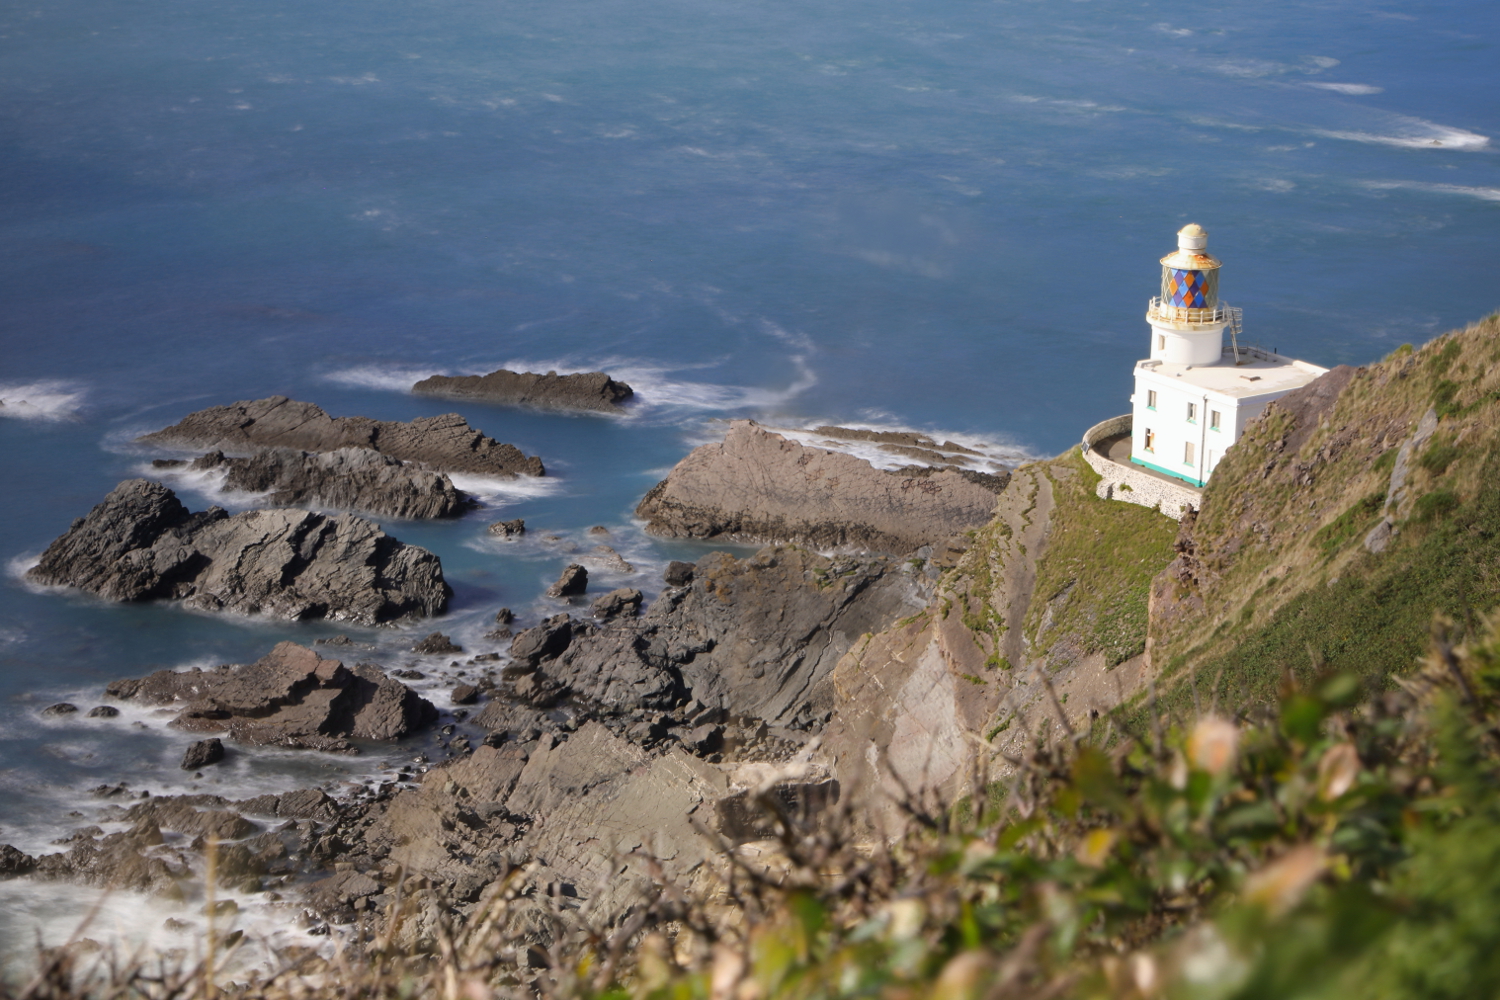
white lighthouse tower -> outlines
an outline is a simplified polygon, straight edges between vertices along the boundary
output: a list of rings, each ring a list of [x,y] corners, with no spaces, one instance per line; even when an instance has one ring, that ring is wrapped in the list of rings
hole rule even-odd
[[[1179,231],[1177,250],[1161,259],[1160,296],[1150,300],[1146,316],[1151,329],[1150,358],[1136,363],[1128,462],[1151,472],[1201,489],[1224,453],[1268,403],[1326,373],[1326,369],[1240,343],[1241,313],[1219,300],[1220,261],[1208,252],[1208,233],[1200,226],[1192,223]],[[1122,457],[1116,448],[1109,457],[1118,463]],[[1225,330],[1231,330],[1230,344],[1225,342]]]

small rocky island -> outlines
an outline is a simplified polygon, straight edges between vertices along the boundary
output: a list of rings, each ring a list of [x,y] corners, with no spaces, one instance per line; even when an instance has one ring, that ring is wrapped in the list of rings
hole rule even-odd
[[[481,376],[432,376],[415,384],[412,391],[418,394],[474,399],[482,402],[547,409],[619,413],[634,394],[632,387],[601,372],[558,374],[553,370],[544,374],[515,372],[502,369]]]
[[[165,485],[136,478],[122,483],[50,545],[26,576],[36,584],[77,587],[113,601],[175,599],[194,609],[254,613],[295,620],[326,619],[369,625],[441,614],[452,592],[444,580],[440,559],[430,551],[400,542],[369,521],[348,513],[332,517],[310,511],[256,510],[231,515],[219,507],[191,513]]]

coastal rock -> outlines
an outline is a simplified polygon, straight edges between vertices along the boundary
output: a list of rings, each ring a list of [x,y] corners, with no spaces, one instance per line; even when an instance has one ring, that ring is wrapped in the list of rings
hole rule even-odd
[[[677,587],[689,585],[693,581],[694,564],[684,561],[672,560],[664,572],[663,580],[668,586]]]
[[[595,599],[591,607],[591,614],[597,619],[608,619],[623,616],[633,617],[638,614],[644,598],[640,590],[633,588],[618,588]]]
[[[232,739],[248,744],[331,749],[347,748],[341,737],[387,740],[399,739],[437,719],[433,705],[368,663],[349,668],[337,660],[324,659],[311,649],[284,641],[263,658],[245,667],[225,666],[181,672],[162,670],[145,677],[112,682],[107,689],[109,695],[150,705],[182,705],[172,726],[196,732],[227,732]]]
[[[425,655],[442,655],[463,653],[462,647],[452,642],[448,636],[434,631],[413,646],[413,652]]]
[[[36,859],[7,844],[2,844],[0,848],[0,877],[11,877],[28,874],[36,868]]]
[[[258,613],[295,620],[323,618],[369,625],[437,614],[445,609],[449,593],[437,555],[387,536],[377,525],[353,515],[328,516],[306,511],[250,511],[232,516],[218,507],[197,513],[188,512],[172,491],[157,483],[139,479],[125,481],[49,547],[27,577],[40,584],[73,586],[115,601],[177,599],[196,609]]]
[[[505,671],[517,696],[540,706],[567,697],[612,711],[667,710],[694,698],[703,706],[780,725],[806,724],[827,714],[832,705],[827,679],[837,661],[863,633],[881,630],[900,617],[921,610],[928,596],[925,582],[906,564],[884,557],[831,559],[795,546],[769,547],[743,561],[725,553],[711,553],[696,564],[691,585],[662,594],[643,619],[619,619],[601,628],[560,615],[518,634],[510,650],[513,662]]]
[[[247,457],[227,458],[222,451],[213,451],[192,462],[191,469],[224,471],[223,489],[261,494],[260,501],[273,506],[316,506],[363,511],[404,519],[456,518],[474,505],[472,499],[455,488],[447,475],[384,455],[372,449],[348,447],[321,453],[278,448],[261,451]]]
[[[65,702],[54,704],[42,710],[41,715],[49,717],[61,717],[76,714],[79,710],[75,704]]]
[[[139,438],[139,442],[177,447],[215,448],[231,455],[249,455],[264,449],[285,448],[311,452],[331,452],[346,448],[371,449],[400,460],[422,464],[434,470],[505,477],[546,475],[540,457],[526,457],[519,449],[487,437],[458,414],[419,418],[405,423],[358,417],[333,418],[316,405],[277,396],[210,408],[191,414],[175,425]]]
[[[562,598],[580,595],[586,592],[588,581],[588,573],[585,567],[577,564],[571,564],[565,568],[557,581],[547,589],[547,596],[555,598]]]
[[[699,447],[682,460],[639,504],[635,513],[648,521],[647,530],[659,536],[797,541],[823,548],[860,548],[903,555],[988,523],[1008,477],[962,470],[912,467],[896,471],[878,470],[863,460],[843,453],[808,447],[774,434],[747,420],[734,420],[723,442]]]
[[[526,532],[524,519],[514,519],[512,520],[495,522],[488,525],[488,533],[502,538],[515,538],[523,536]]]
[[[226,754],[222,742],[218,737],[195,742],[189,746],[180,765],[183,770],[193,771],[222,761]]]
[[[555,371],[544,374],[514,372],[501,369],[482,376],[433,376],[414,384],[412,391],[419,394],[478,399],[485,402],[538,408],[606,412],[617,412],[633,394],[632,387],[601,372],[558,375]]]

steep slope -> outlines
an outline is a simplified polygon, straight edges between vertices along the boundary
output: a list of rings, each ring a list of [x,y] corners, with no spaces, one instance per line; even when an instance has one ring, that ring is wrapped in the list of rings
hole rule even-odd
[[[1178,557],[1152,586],[1150,658],[1166,681],[1195,677],[1192,686],[1236,707],[1269,701],[1286,673],[1303,678],[1321,670],[1353,671],[1377,689],[1393,674],[1409,671],[1426,648],[1435,616],[1446,616],[1463,634],[1500,600],[1500,316],[1492,316],[1464,330],[1443,335],[1417,350],[1404,346],[1379,363],[1357,370],[1344,367],[1277,403],[1227,452],[1204,496],[1202,512],[1182,525]]]

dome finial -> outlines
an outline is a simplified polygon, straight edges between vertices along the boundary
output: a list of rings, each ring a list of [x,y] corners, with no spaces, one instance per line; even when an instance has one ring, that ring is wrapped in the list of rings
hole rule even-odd
[[[1178,231],[1178,247],[1182,250],[1195,250],[1200,251],[1206,249],[1208,233],[1203,227],[1196,223],[1190,223]]]

